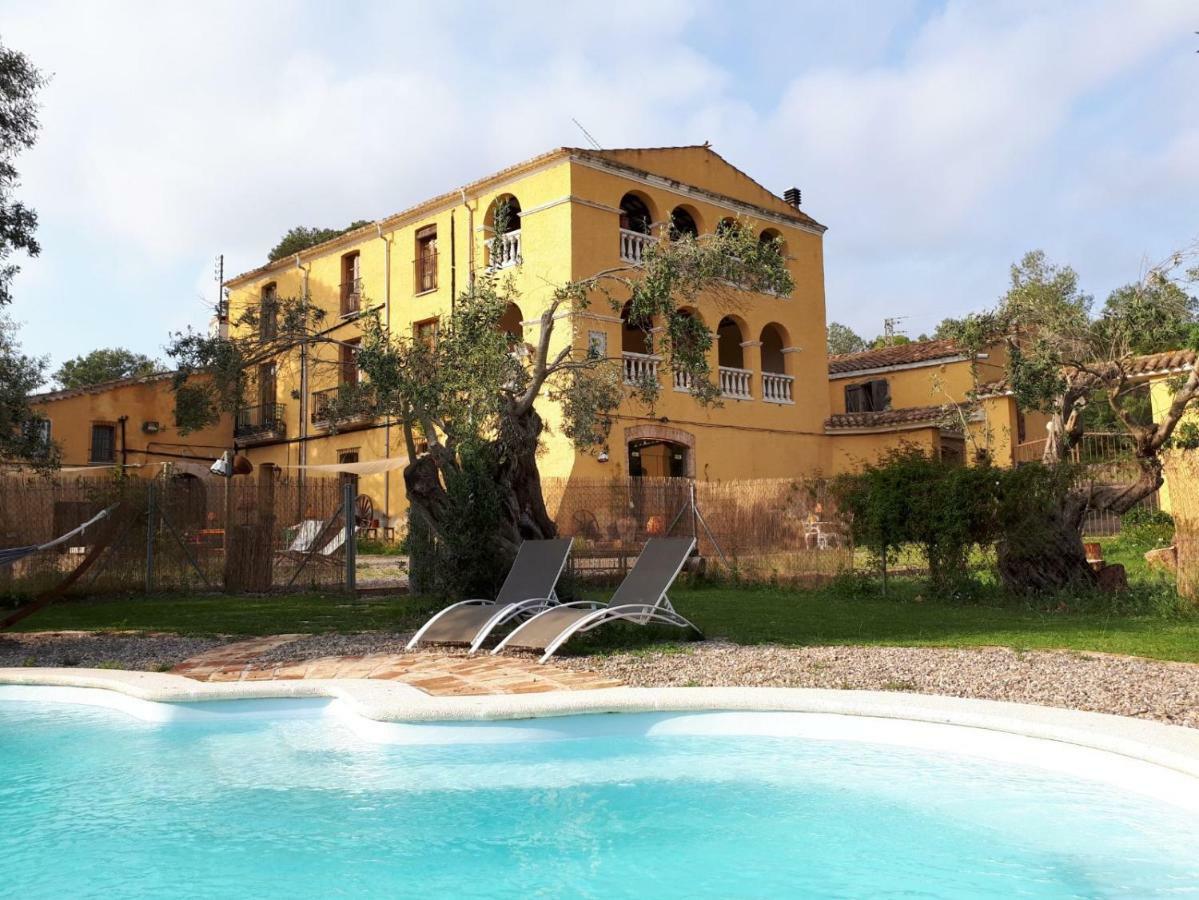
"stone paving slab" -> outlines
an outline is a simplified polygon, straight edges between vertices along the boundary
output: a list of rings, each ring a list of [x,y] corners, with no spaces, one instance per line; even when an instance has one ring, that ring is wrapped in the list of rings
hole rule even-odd
[[[409,653],[332,656],[283,663],[259,660],[267,652],[298,639],[304,635],[274,635],[235,642],[201,653],[176,666],[171,672],[199,681],[220,682],[320,679],[363,679],[401,681],[434,696],[477,696],[497,694],[526,694],[565,690],[586,690],[622,686],[619,680],[585,671],[564,669],[542,665],[529,658],[481,656],[477,657],[447,656],[428,651]]]

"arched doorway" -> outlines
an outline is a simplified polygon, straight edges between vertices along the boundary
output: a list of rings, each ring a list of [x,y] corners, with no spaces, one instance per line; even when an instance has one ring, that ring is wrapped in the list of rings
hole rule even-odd
[[[793,403],[793,377],[786,373],[786,355],[784,351],[787,346],[787,335],[782,326],[775,323],[768,323],[762,330],[760,337],[761,348],[762,392],[762,399],[768,402],[783,403]]]
[[[749,400],[751,396],[751,373],[744,368],[744,349],[742,345],[744,338],[741,326],[735,318],[726,316],[720,321],[717,331],[719,375],[719,385],[723,396]]]
[[[646,200],[636,193],[630,192],[624,195],[620,202],[620,228],[646,235],[650,235],[653,218],[649,205]]]
[[[509,337],[510,343],[514,345],[519,345],[523,343],[523,314],[520,308],[514,303],[509,303],[503,315],[497,324],[498,329]]]
[[[697,218],[688,208],[681,206],[675,208],[671,214],[669,235],[671,240],[678,240],[686,236],[696,239],[699,235],[699,228]]]
[[[492,270],[517,265],[522,261],[521,222],[521,206],[519,201],[514,195],[506,194],[496,199],[490,206],[485,217],[485,224],[490,236],[487,243],[489,266]]]
[[[628,464],[630,477],[664,478],[669,477],[683,478],[688,476],[690,448],[685,445],[665,440],[631,440],[628,445]]]

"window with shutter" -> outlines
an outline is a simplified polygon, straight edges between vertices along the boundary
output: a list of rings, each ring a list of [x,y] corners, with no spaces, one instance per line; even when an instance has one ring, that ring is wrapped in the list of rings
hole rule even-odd
[[[115,461],[115,426],[111,424],[93,424],[91,434],[91,448],[89,461],[93,463],[111,463]]]

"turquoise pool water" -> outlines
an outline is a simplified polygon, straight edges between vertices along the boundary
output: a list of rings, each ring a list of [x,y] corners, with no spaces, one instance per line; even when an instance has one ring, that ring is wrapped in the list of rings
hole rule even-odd
[[[1199,893],[1199,820],[1194,809],[1090,779],[1107,756],[1037,741],[1022,764],[933,749],[947,732],[927,729],[906,745],[870,742],[862,735],[894,736],[878,719],[855,723],[849,734],[823,739],[774,727],[796,716],[617,716],[443,732],[362,725],[325,702],[231,705],[244,713],[183,722],[145,722],[113,709],[7,699],[0,693],[0,895],[18,897],[651,897],[921,896],[926,897],[1142,897]],[[457,736],[457,743],[407,743],[428,734]],[[471,743],[489,734],[520,739],[523,727],[534,740]],[[1134,768],[1131,780],[1154,781],[1153,767]],[[721,736],[727,726],[757,733]],[[1170,775],[1156,790],[1178,790]]]

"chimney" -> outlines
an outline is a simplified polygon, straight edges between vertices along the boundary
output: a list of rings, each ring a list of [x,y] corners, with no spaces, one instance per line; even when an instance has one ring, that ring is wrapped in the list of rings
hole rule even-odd
[[[790,205],[798,209],[801,207],[801,191],[795,187],[791,187],[786,189],[783,195],[783,199]]]

